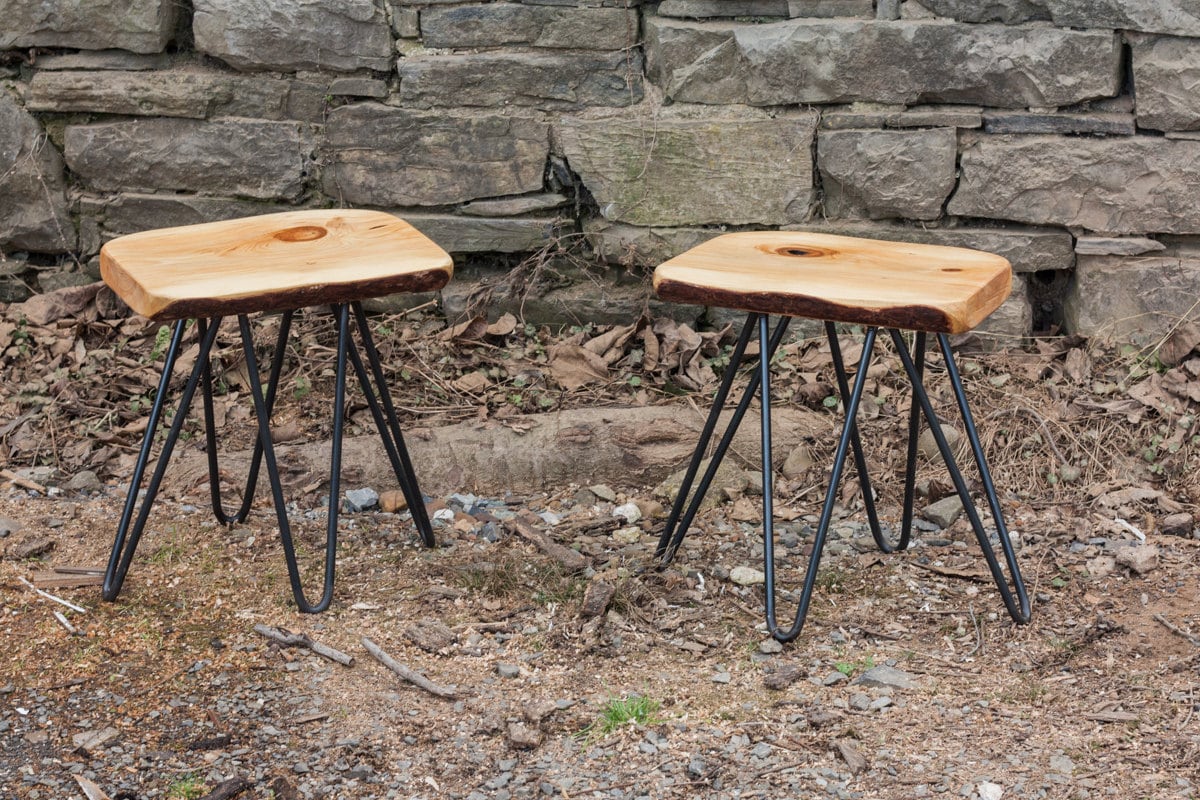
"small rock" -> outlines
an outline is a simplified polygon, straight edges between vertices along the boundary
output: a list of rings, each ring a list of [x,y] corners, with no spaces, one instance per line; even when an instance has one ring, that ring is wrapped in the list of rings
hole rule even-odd
[[[826,675],[821,681],[822,686],[832,686],[847,680],[847,675],[841,671],[833,670]]]
[[[783,651],[783,647],[782,643],[772,637],[761,641],[758,646],[758,650],[762,653],[770,655],[778,654]]]
[[[526,703],[522,708],[522,714],[525,720],[530,723],[535,725],[539,724],[555,712],[558,708],[556,701],[550,700],[538,700]]]
[[[728,576],[732,582],[739,585],[746,586],[760,585],[765,583],[765,575],[763,571],[753,568],[745,566],[733,567]]]
[[[501,677],[507,679],[514,679],[520,676],[520,669],[517,665],[505,663],[497,663],[496,668],[497,674]]]
[[[868,670],[852,682],[857,685],[882,687],[902,689],[911,689],[916,687],[913,676],[897,668],[885,665],[881,665]]]
[[[778,691],[785,689],[803,676],[804,672],[800,666],[794,663],[780,664],[774,670],[765,674],[763,678],[763,683],[766,688]]]
[[[624,544],[635,544],[641,540],[643,533],[640,527],[633,526],[618,529],[611,534],[612,538],[618,542]]]
[[[509,745],[516,749],[534,749],[542,744],[542,733],[538,730],[520,722],[513,722],[508,724],[507,735]]]
[[[94,492],[100,490],[103,486],[96,473],[90,470],[82,470],[74,475],[65,485],[66,490],[77,492]]]
[[[734,497],[746,491],[750,482],[749,474],[726,459],[717,470],[710,488],[701,504],[701,512],[717,507],[724,500]],[[673,501],[678,493],[686,473],[686,468],[673,474],[655,488],[654,495]],[[710,460],[706,458],[699,466],[698,475],[703,475],[707,468]]]
[[[662,503],[656,500],[647,498],[648,499],[640,499],[635,501],[640,510],[644,519],[654,519],[659,518],[665,515],[665,509]]]
[[[616,493],[607,485],[600,484],[588,487],[588,490],[599,499],[609,502],[616,502]]]
[[[377,506],[380,498],[378,493],[374,489],[368,488],[359,488],[361,489],[350,490],[344,493],[344,498],[347,511],[354,513],[360,512]]]
[[[438,653],[451,647],[456,641],[456,634],[442,622],[435,619],[423,619],[405,629],[405,636],[420,648],[432,653]]]
[[[1090,576],[1094,578],[1103,578],[1115,572],[1117,568],[1117,563],[1114,557],[1107,555],[1101,555],[1086,561],[1086,568]]]
[[[76,734],[71,738],[76,749],[88,753],[96,752],[117,739],[120,733],[114,727],[106,727],[97,731],[92,730]]]
[[[1185,513],[1176,513],[1164,517],[1160,522],[1160,529],[1163,534],[1176,536],[1191,537],[1195,528],[1195,519],[1191,514]]]
[[[802,477],[815,463],[811,453],[807,447],[797,446],[788,455],[781,470],[784,477],[793,480]]]
[[[1156,546],[1148,544],[1142,544],[1117,550],[1116,559],[1117,564],[1128,567],[1131,571],[1139,575],[1144,575],[1154,570],[1158,565],[1158,550]]]
[[[930,460],[935,459],[940,460],[940,452],[931,429],[925,428],[918,437],[918,451],[922,458]],[[942,430],[951,451],[953,452],[962,435],[957,429],[947,425],[942,425]]]
[[[6,537],[21,530],[21,526],[19,522],[10,518],[4,517],[0,517],[0,538]]]
[[[839,752],[846,764],[851,774],[857,775],[865,771],[868,765],[866,759],[849,740],[838,740],[837,747]]]
[[[54,540],[42,537],[30,539],[13,545],[8,554],[11,560],[24,560],[41,556],[53,550],[56,544]]]
[[[842,714],[835,710],[819,707],[815,707],[806,714],[806,718],[809,725],[814,728],[820,728],[829,726],[838,723],[842,718]]]
[[[380,508],[383,512],[390,513],[395,513],[404,510],[408,507],[407,500],[402,490],[388,490],[383,492],[379,495],[378,502]]]
[[[628,502],[615,508],[612,513],[612,516],[624,520],[627,525],[631,525],[637,523],[642,517],[642,511],[636,503]]]
[[[961,500],[956,494],[949,496],[927,506],[922,510],[922,514],[926,519],[944,529],[950,527],[963,511]]]
[[[985,781],[978,785],[977,790],[980,800],[1001,800],[1003,793],[1003,788],[997,784]]]
[[[700,755],[696,755],[691,757],[688,764],[687,771],[689,777],[698,780],[707,776],[708,770],[708,766],[704,758]]]
[[[726,671],[715,673],[711,678],[712,682],[720,684],[727,684],[731,683],[731,677],[730,673]]]
[[[1054,755],[1049,758],[1049,766],[1051,771],[1068,776],[1074,773],[1075,767],[1073,760],[1069,756],[1062,754]]]
[[[861,711],[869,710],[871,703],[871,698],[865,693],[858,692],[853,694],[849,701],[850,707],[856,710]]]
[[[580,616],[585,619],[596,617],[604,613],[615,594],[615,586],[603,580],[595,578],[588,584],[580,610]]]

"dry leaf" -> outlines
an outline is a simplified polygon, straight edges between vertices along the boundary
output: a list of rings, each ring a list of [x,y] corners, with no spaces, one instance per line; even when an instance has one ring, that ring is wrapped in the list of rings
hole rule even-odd
[[[512,334],[518,326],[518,322],[515,316],[510,313],[505,313],[495,322],[487,326],[485,333],[490,336],[506,336]]]
[[[561,344],[550,348],[548,366],[550,375],[559,386],[569,392],[587,385],[608,380],[608,366],[601,357],[579,345]]]
[[[477,394],[486,390],[490,385],[490,381],[485,373],[481,371],[474,371],[464,375],[452,382],[452,385],[454,389],[472,394]]]

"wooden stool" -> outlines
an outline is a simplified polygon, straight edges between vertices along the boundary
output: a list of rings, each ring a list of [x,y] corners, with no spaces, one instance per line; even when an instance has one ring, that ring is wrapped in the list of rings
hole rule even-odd
[[[224,525],[242,522],[249,512],[261,463],[265,459],[292,589],[299,610],[316,613],[327,608],[333,595],[347,356],[357,376],[418,530],[426,546],[434,545],[432,530],[360,300],[393,293],[435,291],[446,284],[452,273],[452,261],[444,251],[403,220],[382,212],[340,209],[299,211],[136,233],[108,242],[101,250],[102,278],[135,311],[153,320],[176,320],[153,405],[105,575],[102,597],[113,601],[119,593],[198,384],[203,398],[211,499],[215,515]],[[317,304],[332,304],[338,331],[330,481],[323,591],[319,602],[309,603],[303,591],[270,431],[270,421],[294,309]],[[213,407],[210,355],[220,324],[226,315],[237,315],[258,425],[258,435],[240,509],[227,514],[221,501]],[[196,319],[201,346],[137,515],[138,496],[187,323]],[[284,311],[264,395],[247,313]],[[349,318],[353,314],[366,361],[350,345]]]
[[[656,551],[664,566],[674,557],[755,393],[761,406],[766,621],[771,635],[784,642],[795,638],[803,628],[848,450],[853,450],[865,508],[875,542],[884,553],[907,547],[912,527],[918,428],[921,414],[926,418],[1007,609],[1017,623],[1030,620],[1029,601],[947,336],[971,330],[1001,304],[1011,289],[1011,267],[1003,257],[961,248],[898,243],[799,232],[744,232],[719,236],[657,267],[654,277],[655,292],[664,300],[732,308],[749,312]],[[792,316],[824,320],[846,418],[835,453],[831,476],[794,621],[786,630],[778,625],[775,612],[769,366]],[[884,328],[894,343],[913,388],[901,533],[896,544],[889,543],[880,528],[855,418],[859,406],[878,329]],[[926,333],[936,334],[981,479],[1009,575],[1006,579],[923,385]],[[758,329],[760,361],[691,501],[686,502],[753,330]],[[835,330],[835,321],[868,326],[854,384],[850,389]],[[910,355],[899,329],[916,330],[915,345]],[[767,332],[770,314],[782,316],[773,333]]]

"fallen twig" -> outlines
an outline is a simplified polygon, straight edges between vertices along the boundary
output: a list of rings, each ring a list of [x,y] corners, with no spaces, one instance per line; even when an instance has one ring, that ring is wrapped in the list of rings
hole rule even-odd
[[[1159,613],[1154,613],[1153,618],[1169,630],[1179,636],[1185,639],[1195,646],[1200,647],[1200,638],[1192,634],[1188,631],[1172,623]]]
[[[23,576],[18,576],[19,581],[39,595],[80,613],[86,613],[86,609],[72,603],[42,590],[38,588]]]
[[[547,535],[535,529],[528,520],[518,516],[505,523],[508,527],[522,537],[534,544],[541,552],[559,563],[564,567],[573,572],[583,571],[588,565],[588,559],[580,553],[554,541]]]
[[[48,493],[46,487],[30,479],[25,478],[7,469],[0,469],[0,477],[10,481],[13,485],[30,490],[39,492],[44,495]]]
[[[240,776],[226,780],[221,783],[211,792],[198,799],[200,800],[229,800],[241,794],[251,788],[252,784],[246,779]]]
[[[304,633],[293,633],[285,629],[256,623],[254,630],[269,639],[285,646],[297,646],[304,647],[319,655],[347,666],[352,666],[354,662],[353,657],[336,649],[313,640]]]
[[[362,637],[362,644],[369,653],[401,678],[436,696],[448,699],[456,699],[458,695],[454,689],[437,684],[415,671],[396,661],[368,637]]]
[[[99,786],[92,781],[79,775],[73,776],[87,800],[110,800],[109,795],[104,792]]]
[[[52,613],[56,620],[66,629],[69,634],[74,635],[78,633],[77,629],[71,624],[62,612],[55,610]]]

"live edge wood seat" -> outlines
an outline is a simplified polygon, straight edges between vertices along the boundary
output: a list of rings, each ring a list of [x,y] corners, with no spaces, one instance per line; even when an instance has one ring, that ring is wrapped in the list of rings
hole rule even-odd
[[[351,367],[356,374],[423,543],[433,545],[432,530],[360,301],[387,294],[435,291],[448,283],[454,267],[449,255],[405,221],[387,213],[365,210],[305,210],[141,232],[114,239],[103,246],[100,257],[103,280],[136,312],[152,320],[176,322],[105,576],[103,597],[113,601],[119,593],[197,387],[203,399],[212,508],[219,522],[230,524],[243,521],[249,513],[261,465],[265,462],[293,593],[300,611],[319,612],[330,604],[334,580],[346,374]],[[270,433],[270,417],[282,371],[293,311],[311,305],[331,305],[338,335],[323,591],[318,601],[310,603],[303,591]],[[240,507],[228,513],[222,504],[212,397],[211,352],[223,319],[236,315],[259,429]],[[138,500],[171,379],[189,323],[194,320],[201,346],[144,495]],[[283,311],[265,390],[261,379],[248,314]],[[351,317],[362,349],[350,340]]]
[[[1001,256],[962,248],[892,242],[813,233],[771,231],[731,233],[715,237],[658,266],[653,277],[656,294],[664,300],[747,311],[748,315],[658,545],[657,555],[665,565],[674,557],[752,399],[757,395],[761,408],[763,496],[763,528],[766,620],[769,633],[784,642],[796,637],[804,624],[847,455],[852,450],[864,506],[876,545],[886,553],[909,546],[912,528],[918,432],[922,416],[929,426],[1008,612],[1017,623],[1029,621],[1028,598],[947,335],[970,331],[1003,303],[1011,289],[1011,267]],[[776,613],[770,421],[770,364],[793,316],[823,320],[845,415],[795,617],[789,626],[779,624]],[[913,388],[908,418],[908,448],[902,516],[898,538],[893,542],[879,521],[856,420],[878,331],[890,337]],[[984,526],[924,386],[926,334],[934,334],[938,342],[991,514],[992,532]],[[759,361],[694,493],[693,486],[753,331],[759,336]],[[834,323],[865,325],[863,348],[852,388],[842,358]],[[911,350],[901,331],[916,331]],[[771,314],[781,317],[772,333],[768,324]]]

